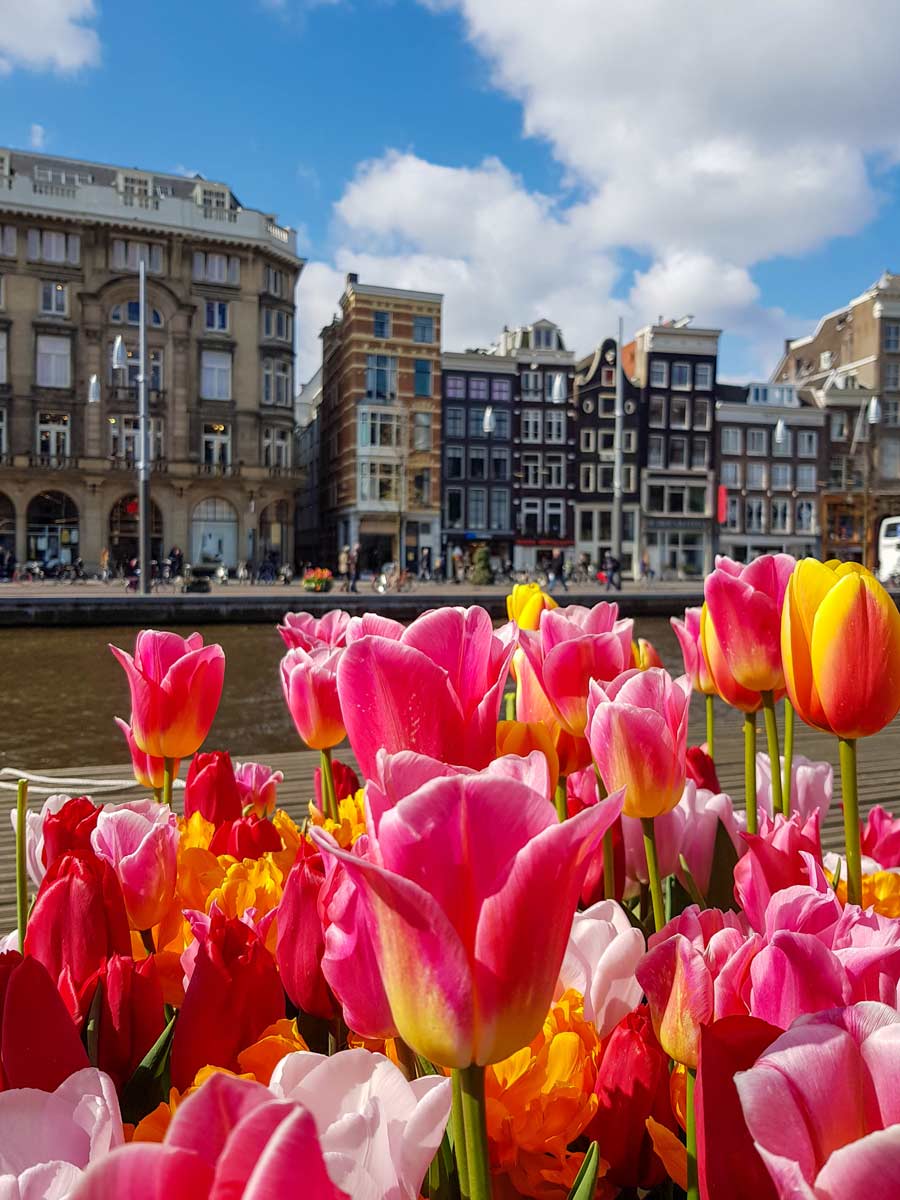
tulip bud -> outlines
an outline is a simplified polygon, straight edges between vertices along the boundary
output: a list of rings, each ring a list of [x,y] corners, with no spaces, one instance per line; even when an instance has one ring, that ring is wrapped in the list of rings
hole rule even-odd
[[[184,800],[184,814],[187,819],[195,812],[200,812],[203,817],[217,826],[224,822],[240,819],[243,811],[241,795],[235,779],[235,774],[228,752],[214,751],[196,754],[190,764],[185,785]]]
[[[57,812],[48,812],[43,821],[43,841],[42,860],[45,867],[51,866],[62,854],[72,850],[91,851],[91,837],[102,809],[87,797],[77,797],[67,801]]]

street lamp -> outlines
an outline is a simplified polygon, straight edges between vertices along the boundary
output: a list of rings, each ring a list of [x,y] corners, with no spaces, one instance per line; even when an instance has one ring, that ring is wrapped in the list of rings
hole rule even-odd
[[[487,437],[495,433],[496,421],[493,407],[489,405],[485,408],[483,416],[482,427],[483,432]]]
[[[779,418],[776,424],[774,434],[774,440],[777,445],[782,445],[785,443],[786,433],[786,426],[783,418]]]
[[[96,374],[92,374],[89,379],[87,403],[92,404],[100,403],[100,388],[99,379]]]

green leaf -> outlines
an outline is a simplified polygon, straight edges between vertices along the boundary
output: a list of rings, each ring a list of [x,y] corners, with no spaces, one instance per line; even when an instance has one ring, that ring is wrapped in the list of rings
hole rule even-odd
[[[177,1012],[170,1019],[157,1040],[147,1053],[124,1088],[121,1098],[122,1121],[135,1124],[155,1108],[161,1102],[167,1100],[170,1086],[169,1063],[171,1048],[177,1016]]]
[[[700,909],[706,909],[706,903],[702,895],[683,854],[679,854],[679,860],[682,872],[684,876],[684,886],[694,904],[698,905]]]
[[[595,1194],[597,1175],[600,1161],[597,1143],[592,1141],[569,1195],[567,1200],[592,1200]]]
[[[725,910],[738,910],[739,906],[734,895],[734,869],[738,861],[738,856],[727,830],[722,822],[718,819],[710,881],[706,899],[707,907]]]

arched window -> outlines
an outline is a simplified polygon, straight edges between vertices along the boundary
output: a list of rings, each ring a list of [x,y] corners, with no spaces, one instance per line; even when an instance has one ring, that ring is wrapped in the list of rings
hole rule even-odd
[[[122,304],[117,304],[111,308],[109,318],[111,323],[139,325],[139,301],[135,299]],[[147,327],[161,328],[164,324],[164,320],[160,310],[151,306],[148,311]]]
[[[41,492],[30,501],[26,515],[27,557],[41,562],[50,561],[71,562],[78,556],[80,539],[78,507],[66,494],[55,491]]]

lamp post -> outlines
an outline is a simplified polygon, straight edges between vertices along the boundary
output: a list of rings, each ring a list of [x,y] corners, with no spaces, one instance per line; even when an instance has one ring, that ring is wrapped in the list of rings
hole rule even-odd
[[[866,417],[870,430],[865,446],[864,498],[862,542],[862,561],[864,566],[874,569],[875,565],[874,561],[869,560],[875,556],[869,554],[869,535],[871,484],[871,477],[875,430],[880,423],[881,415],[881,405],[878,397],[873,395],[867,407]]]

